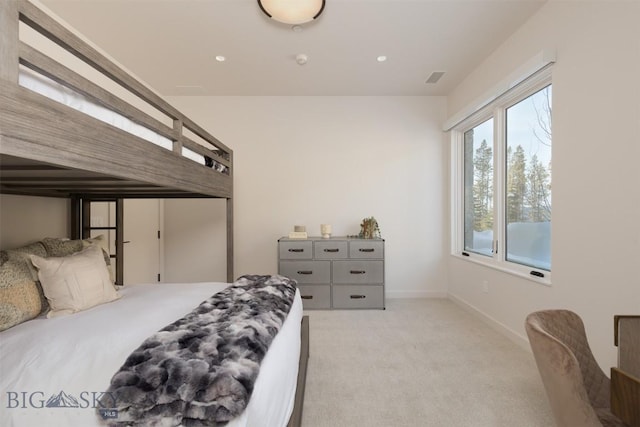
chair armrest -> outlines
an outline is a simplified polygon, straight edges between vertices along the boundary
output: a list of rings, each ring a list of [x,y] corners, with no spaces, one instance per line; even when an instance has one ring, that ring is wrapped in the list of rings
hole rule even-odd
[[[619,418],[625,423],[633,427],[640,426],[640,405],[637,404],[640,402],[640,379],[621,370],[614,367],[611,370],[611,412]]]

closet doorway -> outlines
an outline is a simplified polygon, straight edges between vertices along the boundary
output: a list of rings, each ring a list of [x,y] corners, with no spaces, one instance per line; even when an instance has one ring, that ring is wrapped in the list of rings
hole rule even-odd
[[[73,211],[78,213],[74,218],[82,218],[78,228],[72,227],[81,233],[82,238],[96,237],[104,234],[111,260],[111,269],[117,285],[124,285],[138,283],[153,283],[162,281],[163,252],[162,237],[162,208],[163,200],[157,199],[77,199],[73,205]],[[72,219],[73,223],[77,223],[77,219]]]
[[[161,282],[162,277],[161,271],[162,243],[161,217],[163,210],[161,204],[163,200],[155,199],[125,199],[123,220],[124,230],[124,246],[123,251],[124,259],[123,274],[124,284],[147,283]]]

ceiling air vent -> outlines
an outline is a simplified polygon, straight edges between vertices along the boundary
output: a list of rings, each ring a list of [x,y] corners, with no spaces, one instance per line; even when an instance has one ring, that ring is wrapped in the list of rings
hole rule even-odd
[[[445,73],[446,72],[440,71],[435,71],[437,72],[433,72],[426,81],[427,84],[433,84],[437,83],[440,79]]]

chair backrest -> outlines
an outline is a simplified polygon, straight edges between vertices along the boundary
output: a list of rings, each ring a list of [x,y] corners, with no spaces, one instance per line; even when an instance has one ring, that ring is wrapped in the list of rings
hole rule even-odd
[[[565,427],[581,426],[588,427],[602,427],[594,408],[610,408],[609,395],[610,391],[609,379],[600,368],[592,354],[587,340],[583,323],[578,315],[568,310],[546,310],[530,314],[526,319],[525,326],[533,353],[558,426]]]
[[[616,323],[614,329],[616,334],[615,341],[618,348],[618,367],[626,373],[634,376],[640,379],[640,315],[632,316],[615,316],[614,319]]]

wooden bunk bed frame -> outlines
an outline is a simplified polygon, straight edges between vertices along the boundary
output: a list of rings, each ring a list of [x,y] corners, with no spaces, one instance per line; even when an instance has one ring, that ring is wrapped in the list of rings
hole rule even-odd
[[[31,3],[25,0],[0,0],[0,193],[10,194],[70,198],[72,238],[80,237],[86,228],[88,201],[116,200],[121,211],[124,198],[226,198],[227,230],[227,281],[233,282],[233,151],[93,47]],[[20,67],[26,67],[68,88],[90,100],[172,141],[172,150],[168,150],[21,86],[19,82]],[[84,62],[169,118],[171,126],[122,99],[20,40],[20,23],[27,26]],[[306,315],[302,324],[302,343],[295,405],[288,427],[300,426],[309,351],[309,323]],[[183,156],[183,147],[204,157],[207,165],[201,165]],[[117,238],[116,252],[122,253],[122,235]],[[208,144],[197,143],[188,134],[194,134]]]
[[[233,281],[233,151],[80,38],[29,2],[18,0],[3,0],[0,4],[0,25],[2,29],[0,51],[0,140],[1,189],[2,193],[98,200],[129,198],[192,198],[196,197],[225,198],[227,202],[227,280]],[[28,68],[162,136],[173,141],[173,150],[167,150],[141,138],[82,113],[23,87],[18,83],[21,66]],[[21,41],[18,34],[20,22],[36,31],[121,86],[133,95],[173,121],[172,128]],[[197,163],[181,155],[184,147],[225,167],[224,173]],[[206,147],[185,135],[185,128],[207,142],[212,148]],[[81,220],[82,215],[72,215],[73,219]],[[72,230],[82,229],[76,224],[72,224]]]

